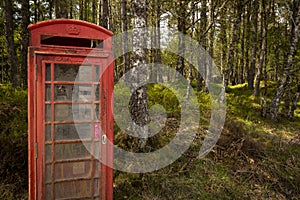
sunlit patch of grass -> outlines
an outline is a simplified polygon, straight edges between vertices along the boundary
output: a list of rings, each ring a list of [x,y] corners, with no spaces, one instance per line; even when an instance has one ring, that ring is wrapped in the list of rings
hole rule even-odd
[[[252,107],[256,109],[260,109],[261,107],[261,105],[259,103],[255,102],[251,104]]]
[[[233,86],[229,86],[230,89],[244,89],[248,87],[248,83],[243,83],[245,84],[238,84]]]
[[[300,109],[296,110],[295,111],[295,116],[296,118],[300,118]],[[300,107],[300,103],[296,104],[299,105],[297,107],[299,108]]]

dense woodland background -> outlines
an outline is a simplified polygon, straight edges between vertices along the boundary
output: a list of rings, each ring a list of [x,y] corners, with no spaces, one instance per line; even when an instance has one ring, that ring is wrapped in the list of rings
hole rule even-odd
[[[272,101],[262,103],[262,113],[265,117],[268,113],[273,119],[277,119],[281,100],[284,100],[282,114],[293,118],[296,104],[299,99],[300,87],[299,74],[299,25],[300,17],[299,0],[239,0],[235,1],[229,0],[168,1],[154,0],[133,1],[125,0],[116,1],[110,0],[69,0],[63,1],[55,0],[36,0],[32,1],[24,0],[15,1],[5,0],[1,2],[0,18],[1,22],[1,83],[11,83],[14,87],[19,86],[26,87],[27,81],[27,49],[29,36],[27,27],[30,23],[34,23],[44,20],[59,18],[79,19],[95,23],[109,29],[116,34],[134,28],[138,19],[144,19],[142,26],[158,27],[151,34],[154,45],[159,46],[161,34],[159,29],[162,24],[188,35],[199,42],[209,53],[213,58],[223,75],[224,86],[248,83],[248,89],[253,91],[256,96],[265,97],[269,91],[267,81],[273,81],[278,84],[277,89],[273,95]],[[197,90],[200,91],[204,87],[204,82],[210,78],[210,69],[206,70],[206,77],[202,77],[193,70],[189,77],[189,67],[182,58],[167,55],[163,52],[154,49],[144,54],[148,62],[166,62],[185,76],[197,81]],[[134,65],[134,55],[130,62],[130,55],[126,55],[123,60],[119,60],[115,68],[117,78],[121,77],[124,72]],[[187,45],[179,37],[178,50],[181,54]],[[265,85],[264,90],[260,90],[262,80]],[[128,46],[125,39],[124,48]]]
[[[154,49],[146,50],[137,45],[134,50],[139,53],[131,52],[116,60],[115,75],[116,82],[129,69],[137,65],[138,60],[144,63],[162,63],[175,69],[188,79],[196,92],[201,110],[202,120],[197,139],[186,154],[173,164],[159,171],[142,175],[137,175],[115,172],[114,190],[115,199],[294,199],[300,199],[300,121],[299,99],[300,93],[300,46],[299,42],[300,26],[300,0],[176,0],[172,1],[152,0],[30,0],[2,0],[0,4],[0,30],[1,34],[0,67],[0,159],[0,199],[26,199],[27,183],[27,124],[26,90],[27,84],[27,50],[29,35],[27,28],[29,24],[49,19],[64,18],[85,20],[107,28],[116,34],[138,27],[155,27],[150,34],[152,45],[158,47],[163,34],[160,30],[165,26],[183,33],[198,41],[211,56],[222,74],[227,100],[227,118],[222,136],[213,151],[203,160],[196,159],[200,144],[199,139],[205,135],[210,117],[210,98],[205,85],[210,80],[211,72],[209,67],[199,61],[199,66],[190,66],[182,57]],[[168,119],[163,134],[148,142],[158,148],[170,140],[166,137],[175,133],[179,125],[177,120],[180,109],[174,95],[167,89],[156,85],[144,88],[143,98],[149,98],[149,104],[161,103],[168,111]],[[130,148],[130,142],[116,126],[116,143],[123,144],[123,148]],[[177,44],[178,55],[186,52],[189,46],[179,36]],[[138,116],[147,108],[136,99],[138,111],[130,113],[137,119],[146,119]],[[200,66],[206,69],[203,77],[195,71]],[[125,52],[129,45],[124,35],[122,46]],[[160,73],[151,74],[151,79],[161,80]],[[143,44],[143,38],[139,38],[139,42]],[[139,121],[142,125],[148,121]]]

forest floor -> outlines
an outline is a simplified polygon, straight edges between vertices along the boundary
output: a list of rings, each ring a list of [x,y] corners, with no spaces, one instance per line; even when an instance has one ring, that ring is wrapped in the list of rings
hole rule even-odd
[[[198,135],[187,152],[175,162],[164,168],[150,173],[140,174],[132,174],[118,171],[114,171],[114,199],[143,199],[150,200],[171,199],[244,199],[254,200],[263,199],[300,199],[300,111],[299,106],[294,120],[287,120],[283,118],[276,122],[260,116],[260,100],[254,97],[251,91],[246,90],[246,84],[230,87],[226,95],[227,107],[227,115],[223,131],[217,144],[209,154],[203,159],[197,158],[201,144],[201,139],[205,133],[210,117],[208,95],[204,92],[197,94],[200,98],[201,120]],[[12,89],[6,86],[0,85],[0,171],[0,199],[26,199],[27,195],[27,133],[26,126],[27,117],[26,91]],[[176,132],[178,124],[175,115],[167,120],[165,132]],[[117,144],[125,140],[117,127],[115,139]],[[160,138],[164,139],[168,135],[162,134]]]
[[[247,199],[251,200],[266,199],[274,199],[278,200],[289,199],[300,199],[300,114],[299,105],[294,121],[289,121],[283,118],[276,122],[260,116],[260,100],[254,97],[251,91],[247,90],[247,85],[243,84],[228,88],[228,92],[226,97],[227,105],[227,116],[223,131],[217,144],[209,154],[205,158],[201,159],[197,158],[202,141],[196,139],[191,147],[182,157],[172,164],[167,167],[151,173],[142,174],[131,174],[123,172],[115,172],[114,189],[114,195],[115,199],[145,199],[150,200],[157,199],[209,199],[213,200],[220,199]],[[201,117],[202,121],[198,134],[202,137],[207,127],[207,122],[210,117],[209,106],[204,100],[200,104],[202,107]],[[172,124],[171,119],[168,124]],[[270,102],[271,95],[268,99]]]

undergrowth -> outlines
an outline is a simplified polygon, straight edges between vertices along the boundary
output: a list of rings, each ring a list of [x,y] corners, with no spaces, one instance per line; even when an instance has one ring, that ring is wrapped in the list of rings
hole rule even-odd
[[[27,94],[26,90],[20,89],[15,89],[8,85],[0,85],[0,156],[1,159],[0,164],[0,199],[27,199],[27,193],[28,181],[27,148]]]
[[[254,199],[300,199],[300,160],[299,156],[300,150],[300,120],[298,115],[293,121],[282,119],[276,123],[269,119],[260,116],[260,98],[255,98],[252,93],[247,89],[247,85],[243,84],[228,88],[226,96],[227,106],[227,117],[222,134],[218,142],[209,155],[202,159],[197,158],[199,150],[210,120],[210,109],[211,103],[209,94],[205,92],[196,93],[201,113],[201,120],[198,134],[190,148],[182,157],[169,166],[154,172],[145,174],[132,174],[115,171],[114,187],[114,199],[121,199],[206,199]],[[159,134],[160,140],[169,140],[164,137],[173,137],[177,130],[169,122],[176,121],[176,117],[171,115],[166,122],[163,133],[169,132],[173,134]],[[150,104],[163,103],[164,88],[150,88]],[[267,96],[269,102],[271,96]],[[269,91],[275,89],[270,87]],[[179,122],[175,125],[180,126]]]
[[[217,144],[209,154],[203,159],[198,159],[198,153],[209,125],[211,101],[210,95],[206,91],[196,93],[201,116],[200,125],[195,139],[188,151],[172,164],[160,170],[144,174],[131,174],[118,171],[114,171],[114,199],[171,199],[206,199],[210,200],[221,199],[289,199],[293,200],[300,199],[300,141],[299,132],[300,128],[299,107],[294,120],[290,121],[283,118],[275,123],[268,118],[260,117],[260,98],[255,98],[245,84],[228,88],[226,96],[227,106],[227,117],[222,134]],[[27,192],[27,91],[20,89],[15,89],[10,86],[0,85],[0,191],[0,199],[27,199]],[[176,134],[180,125],[180,106],[176,98],[176,93],[166,87],[152,85],[148,87],[149,95],[149,108],[159,104],[153,111],[158,112],[167,111],[167,120],[159,133],[148,141],[146,151],[153,151],[166,145]],[[131,138],[126,136],[116,124],[115,129],[115,143],[124,149],[137,148],[130,142]],[[120,90],[121,99],[115,99],[121,103],[123,99],[128,99],[125,93]],[[274,90],[274,85],[270,84],[270,91]],[[269,102],[271,96],[267,96]]]

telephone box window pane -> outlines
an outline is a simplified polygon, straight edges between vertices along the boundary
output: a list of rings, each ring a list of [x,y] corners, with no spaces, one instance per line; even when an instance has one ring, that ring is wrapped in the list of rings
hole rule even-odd
[[[46,74],[45,81],[51,81],[51,64],[48,64],[47,62],[46,67]]]
[[[51,147],[53,146],[49,145],[46,145],[46,151],[45,149],[46,157],[46,162],[51,162],[52,158],[51,160],[52,156],[52,148]]]
[[[92,119],[92,111],[93,105],[91,104],[59,104],[55,105],[55,121],[88,121]]]
[[[45,130],[46,128],[45,139],[47,142],[52,141],[52,139],[51,135],[52,137],[51,132],[51,125],[46,125]]]
[[[75,180],[77,181],[72,181],[57,183],[55,185],[55,199],[62,199],[75,198],[77,199],[91,196],[91,192],[90,188],[91,184],[90,180]]]
[[[45,100],[47,101],[51,101],[51,93],[52,95],[51,89],[51,85],[49,84],[47,84],[46,87],[45,93],[46,92],[45,96]]]
[[[56,144],[55,147],[55,159],[58,160],[78,159],[81,158],[88,158],[91,156],[90,153],[90,147],[91,147],[90,143],[83,143],[79,142],[81,143],[60,144]]]
[[[73,102],[92,102],[93,92],[92,94],[92,89],[91,85],[75,85],[74,87],[73,98]]]
[[[47,164],[49,165],[46,165],[46,182],[52,181],[51,180],[52,175],[51,177],[52,174],[52,172],[51,168],[52,170],[51,166],[52,168],[51,164]]]
[[[55,106],[55,121],[71,121],[73,120],[72,111],[72,104],[58,104],[56,105]]]
[[[71,102],[92,102],[92,97],[94,96],[91,85],[55,85],[54,88],[55,93],[54,97],[56,102],[62,102],[66,101]],[[47,101],[51,101],[51,85],[47,86],[46,86],[49,92],[48,92],[46,96]],[[95,85],[95,91],[96,89],[95,96],[95,100],[99,102],[99,85]]]
[[[96,160],[95,160],[94,164],[95,168],[93,169],[95,169],[94,174],[94,178],[100,178],[99,175],[99,170],[100,170],[99,166],[101,166],[101,163]]]
[[[94,68],[94,81],[96,82],[100,82],[100,66],[99,65],[95,65]]]
[[[54,81],[70,81],[74,82],[76,79],[79,70],[79,66],[81,65],[67,64],[55,64],[55,69]]]
[[[100,85],[96,84],[98,85],[94,85],[95,95],[95,101],[99,101],[100,99]]]
[[[52,185],[50,184],[48,185],[46,185],[46,200],[52,200]]]
[[[97,179],[95,179],[94,182],[94,196],[98,196],[99,194],[99,183],[102,182]]]
[[[94,150],[93,154],[95,158],[100,158],[100,150],[99,145],[100,147],[100,142],[95,142],[94,145]]]
[[[80,66],[78,74],[77,81],[82,82],[91,82],[92,80],[93,75],[92,74],[92,66],[82,66],[84,65]]]
[[[91,125],[87,124],[76,124],[78,125],[70,124],[58,124],[60,125],[55,125],[55,140],[58,141],[74,140],[85,139],[90,139],[91,137]]]
[[[100,120],[100,108],[99,104],[95,104],[95,109],[94,120]]]
[[[52,120],[52,114],[51,109],[51,105],[45,105],[46,107],[46,121],[48,121],[48,122]]]
[[[68,101],[70,102],[72,101],[72,97],[74,85],[55,85],[54,88],[54,100],[58,102]]]
[[[82,82],[91,82],[92,80],[92,67],[90,66],[85,65],[65,64],[55,64],[55,71],[54,80],[57,81],[64,81],[75,82],[73,81]]]
[[[78,121],[79,120],[91,120],[92,118],[92,108],[93,108],[92,104],[73,104],[73,114],[74,120]]]
[[[91,135],[92,129],[91,124],[76,124],[76,128],[79,136],[80,136],[81,139],[91,139]]]
[[[74,162],[60,163],[55,165],[55,179],[58,180],[65,180],[79,178],[91,178],[91,161],[82,161],[78,162]]]

